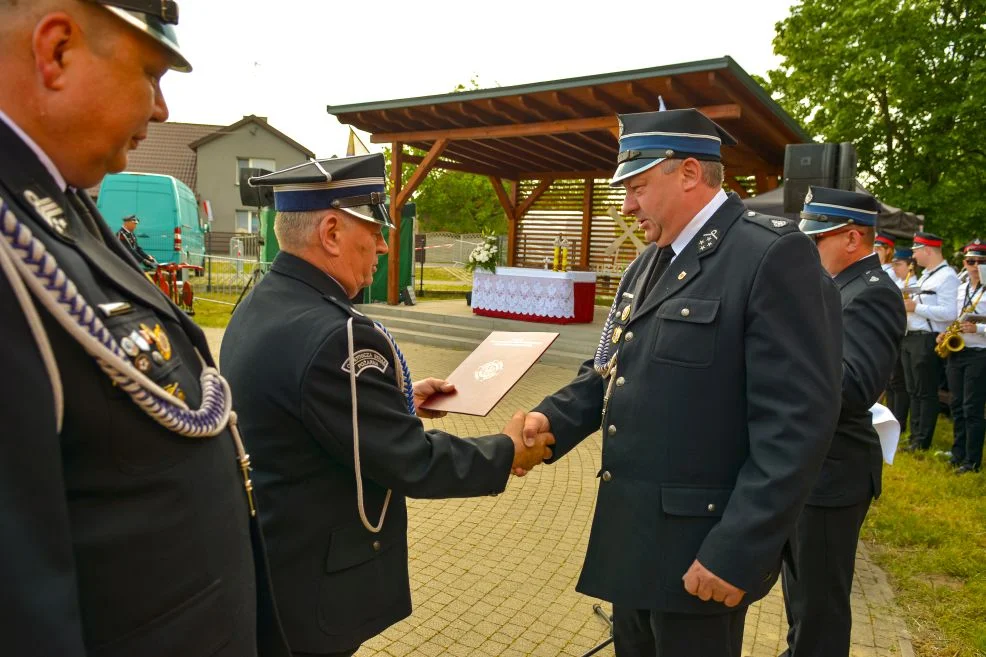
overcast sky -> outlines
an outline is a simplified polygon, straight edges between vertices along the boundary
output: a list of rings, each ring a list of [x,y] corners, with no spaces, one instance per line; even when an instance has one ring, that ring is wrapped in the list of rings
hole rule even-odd
[[[378,0],[358,2],[332,0],[180,0],[179,41],[194,70],[191,74],[169,73],[162,83],[173,121],[226,125],[250,114],[266,116],[272,125],[323,157],[344,153],[348,130],[325,111],[327,106],[447,93],[476,76],[481,87],[504,86],[731,56],[749,73],[762,74],[780,62],[771,50],[775,23],[787,16],[792,0],[758,0],[754,3],[719,0],[628,0],[621,2],[502,0],[495,2],[427,0]]]

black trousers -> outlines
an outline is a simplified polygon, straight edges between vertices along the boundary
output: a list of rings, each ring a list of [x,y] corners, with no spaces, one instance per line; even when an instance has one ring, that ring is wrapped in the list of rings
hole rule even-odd
[[[789,625],[788,648],[780,657],[848,657],[852,620],[850,598],[859,532],[871,502],[867,500],[856,505],[845,507],[833,507],[805,506],[796,525],[797,540],[793,555],[797,574],[796,578],[789,564],[785,562],[782,571],[783,592]]]
[[[910,398],[911,432],[910,447],[926,450],[931,446],[939,411],[938,391],[942,372],[942,359],[935,354],[935,333],[909,333],[902,338],[901,355],[907,393]]]
[[[980,469],[982,462],[984,436],[986,436],[986,421],[983,416],[986,405],[986,349],[966,348],[949,356],[946,366],[949,388],[952,394],[951,411],[954,424],[953,434],[952,461],[954,465],[968,465]]]
[[[902,364],[902,355],[898,354],[894,369],[891,375],[886,392],[887,406],[899,423],[902,429],[906,428],[910,406],[910,398],[907,391],[904,372]]]
[[[724,614],[714,615],[703,615],[631,609],[613,605],[613,632],[616,657],[741,657],[744,623],[748,607],[744,605]]]

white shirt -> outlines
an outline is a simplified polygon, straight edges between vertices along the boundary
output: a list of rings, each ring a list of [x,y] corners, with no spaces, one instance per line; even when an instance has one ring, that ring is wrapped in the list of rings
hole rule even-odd
[[[925,270],[917,283],[923,293],[913,297],[918,303],[913,312],[907,314],[907,331],[929,331],[937,333],[945,331],[949,324],[957,318],[956,303],[959,283],[956,273],[943,261],[939,265]]]
[[[986,293],[982,284],[970,291],[968,281],[959,285],[957,297],[957,312],[960,319],[965,313],[964,311],[967,305],[971,305],[973,301],[978,301],[972,313],[986,316]],[[959,333],[965,342],[966,348],[979,349],[986,349],[986,323],[976,323],[977,330],[976,334]]]
[[[698,233],[701,229],[713,215],[728,199],[727,195],[721,188],[716,195],[711,199],[707,205],[703,207],[683,229],[671,244],[675,254],[671,261],[672,263]]]
[[[67,183],[56,167],[53,162],[34,140],[26,133],[8,116],[0,109],[0,120],[8,126],[35,154],[48,171],[61,190],[67,190]]]

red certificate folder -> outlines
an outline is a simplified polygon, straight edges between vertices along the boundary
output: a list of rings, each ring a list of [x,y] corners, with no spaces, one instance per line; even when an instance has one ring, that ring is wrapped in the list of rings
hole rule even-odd
[[[558,332],[517,332],[493,331],[446,379],[455,385],[457,391],[449,394],[437,393],[420,405],[423,409],[479,416],[486,416],[531,367],[558,337]]]

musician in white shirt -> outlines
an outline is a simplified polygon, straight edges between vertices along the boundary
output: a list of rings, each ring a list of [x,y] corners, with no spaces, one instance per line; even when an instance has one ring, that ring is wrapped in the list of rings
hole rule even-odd
[[[943,364],[935,352],[937,334],[943,332],[957,316],[956,305],[958,278],[941,255],[942,238],[930,233],[917,232],[912,248],[915,262],[925,270],[916,284],[917,289],[909,293],[907,288],[903,289],[907,314],[907,330],[901,347],[906,386],[910,399],[911,429],[910,444],[902,449],[906,451],[925,450],[930,449],[939,411],[938,392]]]
[[[898,355],[896,364],[887,386],[886,397],[886,405],[896,418],[902,428],[906,427],[910,408],[910,399],[906,387],[906,381],[902,364],[902,350]],[[911,249],[901,248],[895,250],[891,263],[890,278],[901,288],[916,283],[917,279],[915,275]]]
[[[946,371],[950,391],[952,395],[951,409],[954,425],[953,434],[954,438],[950,461],[958,473],[979,472],[981,465],[986,423],[983,412],[986,405],[986,293],[986,287],[980,277],[979,265],[986,265],[986,245],[981,244],[975,247],[966,249],[964,263],[967,281],[958,288],[957,307],[960,336],[964,345],[959,351],[952,351],[947,358]]]

